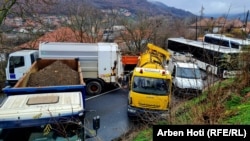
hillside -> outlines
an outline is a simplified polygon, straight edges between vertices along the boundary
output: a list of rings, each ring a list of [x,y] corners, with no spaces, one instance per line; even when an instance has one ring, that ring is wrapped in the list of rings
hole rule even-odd
[[[171,16],[182,17],[186,17],[193,16],[193,14],[189,12],[183,10],[170,7],[167,6],[162,3],[158,2],[149,2],[146,0],[115,0],[117,1],[111,0],[92,0],[91,3],[95,6],[102,9],[120,8],[124,8],[127,9],[133,13],[137,13],[139,11],[145,11],[153,15],[160,15]]]
[[[161,15],[169,17],[186,18],[191,16],[195,16],[193,14],[187,11],[181,10],[182,9],[177,9],[173,7],[167,7],[169,6],[162,4],[164,3],[156,2],[150,2],[146,0],[98,0],[86,0],[83,2],[85,2],[89,5],[91,5],[101,10],[114,9],[119,11],[120,10],[127,10],[132,13],[132,16],[136,15],[137,13],[143,11],[145,14],[145,12],[151,15],[152,16],[157,16]],[[67,10],[64,9],[65,5],[70,5],[70,3],[81,3],[82,1],[83,0],[60,0],[57,6],[57,8],[51,9],[53,10],[49,12],[64,14],[67,14]]]

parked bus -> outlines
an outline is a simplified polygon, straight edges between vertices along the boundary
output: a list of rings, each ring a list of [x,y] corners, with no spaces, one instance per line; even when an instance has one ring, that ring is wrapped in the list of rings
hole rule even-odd
[[[245,47],[250,46],[250,41],[236,38],[228,37],[224,35],[220,34],[206,34],[204,37],[204,42],[218,45],[228,47],[230,48],[241,49]]]
[[[222,78],[229,78],[233,77],[240,72],[240,65],[239,56],[241,51],[238,49],[225,47],[217,45],[207,43],[200,41],[191,40],[182,38],[169,38],[168,41],[168,50],[175,52],[184,53],[188,53],[192,54],[193,58],[198,65],[200,69],[204,70],[209,73],[211,73],[218,76]]]

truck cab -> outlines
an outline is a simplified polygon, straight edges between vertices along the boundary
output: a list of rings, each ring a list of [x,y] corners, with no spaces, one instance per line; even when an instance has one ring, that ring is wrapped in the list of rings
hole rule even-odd
[[[188,54],[174,53],[172,56],[172,57],[169,62],[168,69],[170,72],[172,76],[172,86],[173,94],[176,95],[183,97],[187,97],[201,94],[204,87],[203,80],[207,78],[205,76],[204,78],[200,69],[196,63],[194,62],[193,61],[192,57]]]
[[[27,72],[31,65],[35,62],[38,57],[38,50],[21,50],[14,52],[10,54],[9,55],[6,68],[5,67],[6,77],[6,85],[13,86],[14,86],[19,79]]]
[[[100,116],[94,116],[92,122],[95,133],[90,129],[85,129],[85,118],[87,111],[84,104],[85,102],[85,97],[82,92],[76,91],[78,92],[56,92],[40,93],[22,94],[10,96],[5,97],[1,104],[0,111],[0,141],[16,140],[29,141],[74,141],[83,141],[88,138],[92,138],[97,136],[97,131],[100,126]],[[82,85],[82,88],[85,89],[85,86]],[[86,132],[91,130],[91,133]]]

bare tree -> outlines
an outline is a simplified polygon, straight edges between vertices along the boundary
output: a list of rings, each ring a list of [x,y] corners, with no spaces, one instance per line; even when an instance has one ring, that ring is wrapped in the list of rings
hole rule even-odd
[[[150,17],[143,13],[140,13],[136,16],[138,17],[134,20],[131,20],[124,18],[121,22],[124,27],[125,27],[125,31],[120,34],[123,40],[128,48],[129,51],[136,53],[143,52],[148,42],[151,42],[155,44],[160,45],[156,42],[160,41],[158,39],[159,35],[158,35],[160,30],[159,30],[163,23],[163,19],[159,18],[154,18]]]
[[[9,15],[15,14],[20,16],[24,16],[28,15],[30,16],[34,15],[39,11],[43,11],[44,9],[48,10],[48,6],[56,4],[58,0],[5,0],[0,2],[0,25],[2,24],[5,18]],[[47,5],[44,7],[40,6],[42,5]],[[40,9],[36,7],[39,6],[40,8]]]
[[[118,36],[120,35],[118,34],[116,34],[120,32],[118,29],[118,31],[115,29],[114,28],[115,25],[118,24],[118,20],[120,19],[119,15],[120,15],[116,9],[110,8],[112,9],[107,9],[108,12],[107,13],[105,16],[105,20],[102,23],[102,27],[104,28],[103,33],[103,41],[106,42],[114,42],[115,38]]]
[[[80,42],[92,42],[92,43],[100,41],[102,38],[101,34],[100,36],[101,30],[101,26],[104,18],[102,12],[97,9],[94,8],[87,4],[83,1],[82,2],[72,1],[68,8],[69,10],[69,16],[71,23],[67,25],[74,31],[76,40]]]
[[[12,46],[14,46],[13,42],[20,42],[16,40],[20,37],[15,38],[15,40],[11,39],[7,39],[4,33],[7,32],[11,31],[11,29],[9,29],[7,25],[4,25],[5,21],[7,17],[18,17],[22,20],[26,20],[30,19],[34,20],[39,21],[38,17],[40,17],[39,14],[44,11],[49,11],[56,4],[58,0],[1,0],[0,3],[0,55],[2,58],[5,53],[13,51],[12,50]],[[1,89],[4,85],[5,77],[5,69],[6,63],[1,57],[0,64],[0,87]],[[6,41],[10,40],[11,45]],[[30,36],[34,37],[34,34]]]
[[[4,1],[0,2],[1,7],[0,8],[0,26],[7,15],[9,11],[10,11],[14,4],[16,4],[16,0],[11,0],[7,1]]]

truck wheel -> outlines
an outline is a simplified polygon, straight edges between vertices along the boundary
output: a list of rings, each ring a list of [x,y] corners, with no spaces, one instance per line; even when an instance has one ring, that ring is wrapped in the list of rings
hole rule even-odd
[[[96,95],[100,94],[102,90],[102,86],[99,82],[95,81],[91,81],[88,83],[87,84],[86,88],[87,94],[92,95]]]

